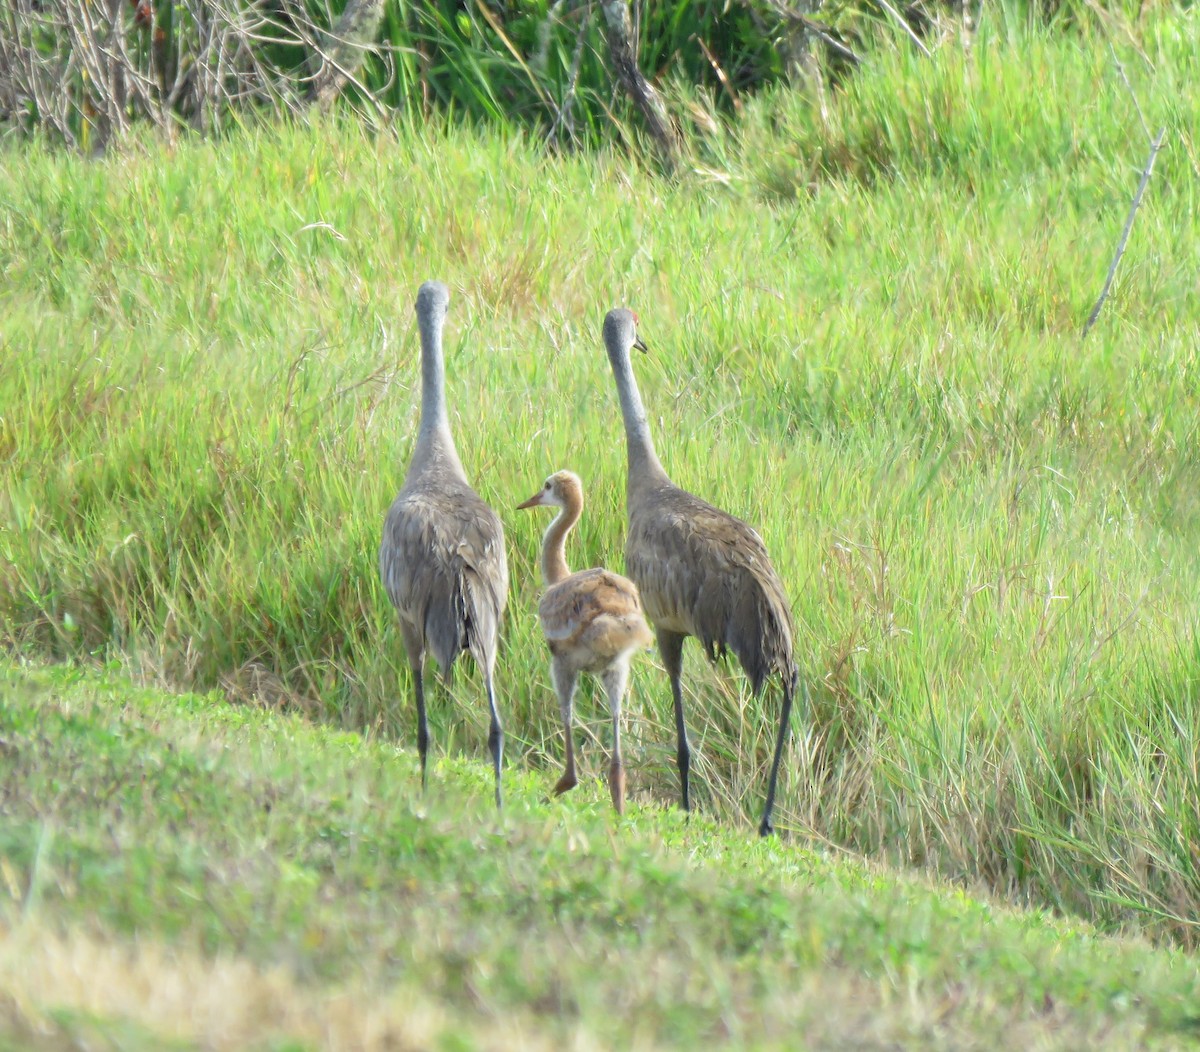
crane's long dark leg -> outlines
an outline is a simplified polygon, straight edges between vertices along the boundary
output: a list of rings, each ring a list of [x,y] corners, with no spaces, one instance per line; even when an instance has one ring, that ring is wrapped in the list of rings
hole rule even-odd
[[[684,811],[690,811],[689,785],[690,749],[687,737],[681,688],[682,648],[686,635],[658,629],[656,636],[661,659],[669,676],[673,698],[677,738],[677,765],[680,777],[681,793],[681,805]]]
[[[498,810],[502,805],[501,772],[503,745],[503,731],[496,703],[493,679],[493,662],[487,661],[483,666],[486,693],[489,705],[491,722],[488,741],[495,777],[495,800]]]
[[[789,679],[785,679],[783,686],[783,702],[774,756],[769,776],[766,800],[763,814],[759,829],[760,836],[767,836],[775,832],[771,820],[776,790],[777,778],[785,743],[788,737],[790,717],[795,689],[798,677],[797,673],[793,672]]]
[[[424,692],[423,671],[419,666],[414,666],[412,670],[414,681],[414,691],[417,715],[417,740],[420,762],[422,791],[426,791],[427,781],[427,756],[430,738]]]
[[[422,791],[425,791],[427,783],[427,756],[430,738],[424,690],[424,674],[425,668],[424,647],[419,633],[414,630],[401,620],[401,632],[408,657],[414,685],[414,694],[417,716],[417,740],[420,762]]]

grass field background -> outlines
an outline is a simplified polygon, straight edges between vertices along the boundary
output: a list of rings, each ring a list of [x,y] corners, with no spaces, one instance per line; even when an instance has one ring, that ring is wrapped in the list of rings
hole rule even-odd
[[[407,670],[375,564],[382,517],[403,476],[416,428],[418,348],[411,305],[420,281],[439,277],[453,288],[447,346],[449,397],[460,454],[478,491],[502,512],[514,582],[498,672],[513,781],[529,766],[548,787],[562,750],[536,613],[539,519],[510,510],[557,467],[580,472],[590,500],[568,556],[573,565],[622,566],[625,449],[599,322],[614,304],[637,309],[651,354],[635,363],[662,460],[675,481],[758,526],[794,602],[801,669],[813,698],[786,756],[777,826],[1025,903],[1193,944],[1199,904],[1200,760],[1195,599],[1200,590],[1197,272],[1200,98],[1189,84],[1199,32],[1195,13],[1163,10],[1139,24],[1052,34],[996,13],[970,48],[946,44],[929,60],[880,40],[822,121],[802,98],[780,91],[749,100],[737,125],[691,130],[689,170],[668,182],[619,152],[555,155],[515,130],[446,125],[373,129],[342,121],[246,133],[217,144],[140,142],[98,163],[34,148],[0,152],[0,614],[9,647],[29,656],[115,661],[153,684],[206,688],[410,744],[414,737]],[[779,698],[748,699],[740,675],[714,671],[690,648],[685,666],[699,811],[745,828],[759,808]],[[669,694],[653,654],[637,662],[628,714],[627,762],[633,799],[668,806],[676,796]],[[436,751],[484,756],[487,718],[477,678],[465,670],[431,713]],[[1112,295],[1090,337],[1078,335],[1103,281],[1154,131],[1169,131]],[[598,692],[582,699],[583,772],[603,771],[608,728]]]

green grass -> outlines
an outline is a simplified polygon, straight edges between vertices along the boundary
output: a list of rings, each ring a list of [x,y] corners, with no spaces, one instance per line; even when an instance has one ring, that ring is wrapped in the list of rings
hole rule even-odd
[[[486,769],[462,758],[440,760],[422,797],[413,751],[265,711],[224,705],[218,695],[171,695],[133,687],[115,674],[21,668],[7,663],[0,672],[0,770],[5,814],[0,839],[0,1027],[32,1047],[177,1048],[696,1048],[795,1047],[905,1047],[1179,1047],[1196,1031],[1200,973],[1192,957],[945,889],[828,852],[747,835],[651,805],[614,820],[602,781],[589,779],[568,797],[546,803],[547,776],[513,771],[503,817],[490,807]]]
[[[1192,945],[1200,912],[1196,594],[1200,594],[1197,445],[1197,94],[1189,88],[1197,15],[1164,11],[1129,37],[1035,32],[997,16],[969,52],[947,44],[929,61],[880,44],[822,122],[787,92],[753,99],[737,126],[694,140],[689,173],[666,183],[617,152],[557,157],[515,131],[407,126],[373,137],[350,123],[280,129],[216,145],[142,146],[95,164],[35,149],[0,153],[0,615],[9,645],[43,657],[112,660],[154,683],[212,688],[411,743],[408,673],[375,563],[382,517],[403,476],[416,425],[415,287],[429,276],[452,284],[447,366],[459,451],[478,490],[502,512],[514,584],[498,673],[512,782],[559,763],[558,723],[536,619],[538,520],[510,510],[556,467],[581,473],[590,502],[568,557],[576,565],[622,566],[624,450],[599,321],[615,303],[638,309],[652,354],[635,363],[664,463],[676,481],[759,526],[794,602],[800,662],[813,699],[786,757],[777,822],[790,842],[808,835],[1010,899]],[[747,830],[760,805],[778,699],[749,700],[739,675],[710,671],[693,648],[685,666],[699,811]],[[670,706],[663,675],[649,656],[636,665],[625,749],[633,800],[664,807],[676,798]],[[1149,143],[1113,57],[1119,56],[1150,126],[1170,130],[1110,301],[1086,342],[1078,334],[1103,281]],[[432,711],[436,754],[485,755],[486,710],[471,672]],[[603,769],[607,726],[598,695],[583,697],[584,772]]]

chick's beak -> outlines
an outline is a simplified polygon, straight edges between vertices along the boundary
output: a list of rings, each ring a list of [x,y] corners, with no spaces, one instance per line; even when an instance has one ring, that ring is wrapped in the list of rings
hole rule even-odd
[[[539,492],[525,501],[516,506],[516,510],[521,510],[542,505],[544,503],[543,498],[545,494],[545,490],[539,490]]]

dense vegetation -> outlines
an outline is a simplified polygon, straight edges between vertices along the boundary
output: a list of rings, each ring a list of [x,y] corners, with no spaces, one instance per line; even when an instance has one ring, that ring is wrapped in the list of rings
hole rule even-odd
[[[854,73],[877,36],[929,53],[947,42],[968,44],[978,23],[1012,18],[1055,32],[1102,31],[1135,46],[1155,14],[1142,0],[1010,0],[996,12],[976,0],[862,0],[674,0],[670,4],[623,0],[57,0],[17,0],[0,20],[0,131],[48,136],[87,153],[99,152],[133,126],[153,124],[172,137],[183,132],[216,133],[327,103],[336,95],[366,120],[422,120],[432,115],[525,128],[555,148],[636,143],[645,127],[614,48],[612,27],[619,23],[631,63],[668,95],[671,113],[682,129],[710,126],[718,115],[740,115],[756,93],[785,84],[798,88],[820,109],[828,89]]]
[[[739,108],[743,95],[793,79],[812,79],[822,61],[832,77],[855,59],[852,44],[865,28],[888,17],[879,5],[828,4],[819,22],[797,13],[813,5],[765,0],[679,0],[673,3],[602,4],[593,0],[325,0],[103,0],[102,13],[78,1],[48,4],[21,0],[0,21],[0,126],[45,132],[89,151],[110,133],[141,122],[210,133],[266,114],[303,110],[319,93],[333,67],[348,75],[342,100],[368,118],[390,113],[410,121],[438,111],[463,119],[521,125],[559,145],[594,145],[630,135],[629,109],[611,62],[605,7],[623,6],[628,13],[632,58],[650,77],[675,89],[686,85],[726,112]],[[937,5],[910,7],[909,20],[932,38],[970,22],[970,4],[956,16]],[[1073,1],[1071,17],[1096,17]]]
[[[949,40],[930,57],[881,37],[821,117],[808,100],[782,88],[746,100],[737,122],[698,122],[685,172],[667,182],[616,149],[557,156],[520,129],[431,122],[370,131],[342,119],[167,146],[145,138],[97,163],[35,147],[1,153],[0,615],[9,647],[42,657],[114,660],[160,684],[201,686],[410,741],[407,672],[374,564],[382,515],[401,479],[415,424],[414,288],[430,275],[452,283],[448,365],[460,452],[478,488],[504,515],[514,582],[500,673],[513,774],[558,761],[557,719],[535,622],[537,522],[507,510],[555,467],[574,467],[589,486],[590,502],[572,561],[622,566],[624,453],[598,321],[617,302],[638,308],[653,354],[637,363],[664,462],[677,481],[758,525],[792,594],[811,709],[799,717],[779,800],[779,826],[1031,903],[1192,943],[1200,898],[1197,673],[1197,299],[1196,15],[1170,9],[1052,34],[997,9],[968,47]],[[687,669],[701,811],[735,821],[758,809],[777,699],[749,700],[739,676],[710,671],[693,650]],[[635,671],[627,752],[633,798],[665,804],[674,799],[673,740],[664,677],[648,656]],[[1102,322],[1085,341],[1078,335],[1106,272],[1153,129],[1169,135]],[[477,684],[466,674],[433,713],[436,750],[482,753],[486,727]],[[604,716],[585,700],[581,711],[593,741],[605,736]]]

